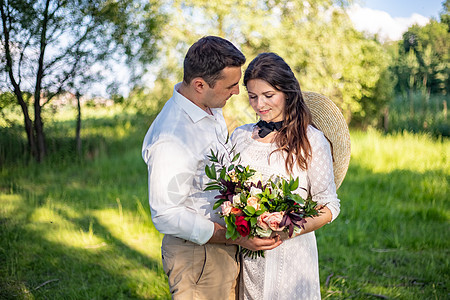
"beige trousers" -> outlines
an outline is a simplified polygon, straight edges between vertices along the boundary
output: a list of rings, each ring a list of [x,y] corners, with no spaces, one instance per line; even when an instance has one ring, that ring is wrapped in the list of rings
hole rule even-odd
[[[237,251],[237,246],[220,244],[210,244],[200,245],[178,238],[166,234],[163,239],[161,251],[164,271],[168,277],[170,291],[174,300],[195,299],[223,299],[225,300],[238,299],[238,279],[240,266]]]

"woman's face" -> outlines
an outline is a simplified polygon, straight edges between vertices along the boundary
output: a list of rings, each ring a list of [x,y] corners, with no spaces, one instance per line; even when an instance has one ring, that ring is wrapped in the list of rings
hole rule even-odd
[[[260,79],[252,79],[247,82],[247,87],[249,98],[249,102],[252,107],[256,113],[263,121],[270,122],[275,122],[282,121],[284,113],[286,95],[282,92],[277,90],[264,80]]]

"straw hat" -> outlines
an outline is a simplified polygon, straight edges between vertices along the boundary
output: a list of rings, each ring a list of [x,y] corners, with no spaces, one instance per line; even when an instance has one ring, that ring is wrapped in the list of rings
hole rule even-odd
[[[304,100],[311,112],[313,124],[320,130],[322,131],[331,144],[331,148],[333,159],[334,178],[336,186],[336,190],[340,186],[345,176],[348,169],[350,159],[351,147],[350,136],[348,127],[343,115],[337,106],[328,98],[320,94],[313,92],[302,92]]]

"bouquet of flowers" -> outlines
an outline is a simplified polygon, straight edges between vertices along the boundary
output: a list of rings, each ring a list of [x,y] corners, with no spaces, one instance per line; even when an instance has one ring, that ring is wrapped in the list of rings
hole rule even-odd
[[[298,178],[289,180],[279,177],[271,178],[263,183],[262,175],[249,167],[239,164],[239,153],[232,157],[228,165],[224,163],[224,156],[211,150],[211,155],[207,155],[212,164],[205,167],[206,174],[211,180],[204,190],[219,190],[220,194],[216,196],[216,200],[213,209],[221,209],[218,213],[224,218],[226,225],[226,238],[236,240],[239,236],[246,237],[269,237],[275,232],[285,231],[291,238],[294,233],[299,233],[306,222],[305,218],[318,215],[315,202],[309,197],[305,199],[293,192],[298,188],[299,182]],[[253,251],[241,248],[242,253],[253,258],[264,255],[263,251]],[[233,146],[231,153],[235,150]]]

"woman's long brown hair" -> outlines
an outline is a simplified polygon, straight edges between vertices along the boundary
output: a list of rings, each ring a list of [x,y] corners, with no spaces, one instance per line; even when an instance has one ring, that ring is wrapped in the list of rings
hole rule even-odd
[[[244,85],[247,87],[248,80],[257,79],[264,80],[277,90],[283,92],[286,97],[283,119],[283,125],[273,140],[278,148],[272,152],[280,151],[286,154],[285,159],[285,167],[288,173],[291,174],[296,162],[301,170],[306,170],[308,166],[308,161],[311,156],[311,146],[307,137],[307,128],[312,122],[311,114],[303,99],[299,83],[291,69],[285,61],[281,57],[274,53],[261,53],[250,63],[244,74]]]

